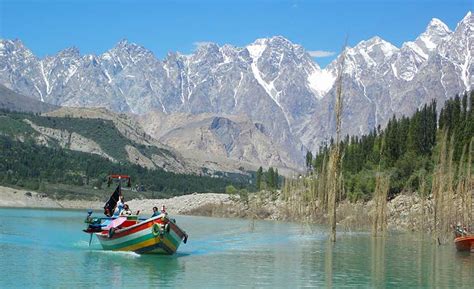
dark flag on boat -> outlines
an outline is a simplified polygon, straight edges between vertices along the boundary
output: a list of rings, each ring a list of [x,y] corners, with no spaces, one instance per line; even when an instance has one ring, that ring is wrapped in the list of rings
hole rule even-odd
[[[120,184],[119,184],[114,192],[104,206],[104,214],[109,217],[111,217],[113,214],[115,210],[117,204],[119,200],[119,198],[121,194]]]

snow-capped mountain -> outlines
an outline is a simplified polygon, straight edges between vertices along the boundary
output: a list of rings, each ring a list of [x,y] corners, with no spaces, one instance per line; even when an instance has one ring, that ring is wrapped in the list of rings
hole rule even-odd
[[[305,149],[315,150],[320,143],[330,138],[334,132],[334,111],[335,81],[340,69],[339,64],[340,56],[324,69],[320,68],[302,46],[293,43],[281,36],[259,39],[245,47],[221,46],[211,43],[200,44],[193,54],[169,53],[165,59],[159,60],[148,49],[124,40],[102,55],[81,55],[76,48],[66,49],[53,56],[39,59],[18,40],[0,40],[0,83],[15,91],[52,104],[67,106],[103,106],[115,111],[142,114],[155,110],[168,115],[176,113],[227,115],[242,115],[264,127],[267,136],[287,150],[287,154],[296,160],[302,160]],[[343,77],[344,110],[343,117],[343,133],[356,134],[366,133],[375,126],[384,126],[392,115],[410,114],[421,105],[435,98],[441,104],[447,98],[471,89],[473,83],[474,17],[470,11],[453,31],[438,19],[433,19],[422,34],[413,41],[406,42],[399,48],[376,36],[347,49]]]
[[[470,11],[457,26],[454,32],[450,31],[448,27],[438,19],[433,19],[428,25],[425,31],[414,41],[404,43],[400,49],[377,37],[361,42],[354,47],[347,49],[343,79],[344,108],[342,125],[344,133],[355,134],[367,133],[371,129],[379,125],[383,127],[393,115],[410,115],[419,107],[433,99],[437,99],[438,107],[441,107],[446,99],[472,89],[474,68],[472,55],[474,50],[474,17]],[[322,141],[322,136],[331,136],[334,131],[334,114],[333,110],[336,89],[334,85],[319,104],[321,109],[316,110],[312,117],[300,130],[300,138],[307,147],[314,148]],[[332,63],[325,69],[335,76],[339,71],[340,55],[337,60]]]

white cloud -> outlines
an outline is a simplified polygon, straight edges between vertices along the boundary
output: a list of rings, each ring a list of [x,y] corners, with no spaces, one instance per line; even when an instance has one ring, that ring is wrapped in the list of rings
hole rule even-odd
[[[322,58],[332,56],[336,54],[335,52],[329,51],[317,50],[313,50],[315,51],[307,51],[310,56],[316,58]]]

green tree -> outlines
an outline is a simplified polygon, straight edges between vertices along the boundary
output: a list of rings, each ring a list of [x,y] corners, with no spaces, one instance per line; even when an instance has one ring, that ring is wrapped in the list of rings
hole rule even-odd
[[[258,171],[257,169],[256,178],[256,187],[258,191],[261,190],[262,179],[263,175],[263,168],[261,167],[259,167]]]
[[[274,188],[277,189],[279,188],[279,175],[278,170],[279,169],[275,168],[274,173]]]
[[[227,187],[226,185],[225,192],[226,193],[230,195],[233,195],[237,193],[237,189],[232,185],[228,185]]]
[[[273,168],[274,167],[270,167],[267,172],[266,175],[266,179],[267,187],[271,190],[276,189],[277,185],[277,177]]]
[[[312,152],[311,151],[307,151],[306,158],[306,165],[307,169],[311,169],[312,168],[313,156]]]

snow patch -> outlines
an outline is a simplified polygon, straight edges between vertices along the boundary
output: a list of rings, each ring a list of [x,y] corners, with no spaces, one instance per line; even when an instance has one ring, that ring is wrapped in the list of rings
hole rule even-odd
[[[392,56],[395,52],[399,50],[398,48],[391,44],[385,41],[384,40],[380,46],[380,48],[384,54],[386,58],[388,58]]]
[[[460,65],[461,67],[461,77],[466,88],[466,92],[471,90],[471,85],[472,77],[470,74],[470,67],[472,59],[471,52],[472,52],[469,45],[465,45],[466,49],[465,62]],[[469,14],[467,15],[470,15],[470,11]]]
[[[109,74],[107,70],[105,69],[104,68],[104,72],[105,76],[109,79],[108,80],[109,85],[112,81],[112,79]]]
[[[277,100],[276,97],[275,97],[278,92],[274,87],[273,82],[271,83],[266,83],[261,76],[261,75],[256,63],[254,61],[251,65],[252,73],[253,71],[254,76],[259,84],[264,88],[267,93],[277,104],[281,109],[282,107]]]
[[[428,55],[424,52],[423,51],[416,43],[412,42],[407,42],[406,45],[417,54],[423,58],[424,60],[428,59]]]
[[[46,90],[48,96],[51,92],[51,88],[48,80],[45,73],[44,68],[43,62],[41,60],[40,64],[40,68],[43,78],[44,81],[46,85]]]
[[[278,106],[281,110],[289,126],[290,124],[288,117],[283,107],[278,100],[278,97],[281,92],[277,90],[274,86],[274,80],[269,83],[265,82],[262,77],[257,65],[258,60],[261,56],[267,47],[268,46],[262,42],[264,41],[258,41],[253,44],[248,46],[247,47],[247,51],[248,50],[252,59],[251,69],[255,78],[259,84],[263,87],[266,92],[273,100]]]
[[[258,43],[259,44],[253,44],[246,47],[250,54],[250,55],[254,61],[258,60],[266,48],[267,46],[266,44],[262,44]]]
[[[420,40],[424,43],[425,47],[430,51],[434,50],[435,49],[437,45],[433,42],[431,40],[429,36],[423,35],[424,36],[420,36]]]
[[[124,67],[121,61],[120,57],[117,56],[117,59],[119,64],[122,69],[124,68]]]
[[[243,72],[240,72],[240,77],[238,85],[234,90],[234,107],[237,106],[237,93],[241,85],[241,83],[243,79]]]
[[[223,63],[221,64],[225,64],[230,63],[232,62],[232,58],[228,55],[227,54],[225,51],[223,51],[221,52],[224,59]]]
[[[163,65],[163,67],[166,72],[168,79],[170,76],[170,75],[168,67],[165,65],[167,64]]]
[[[102,55],[102,59],[107,60],[111,60],[112,58],[110,54],[109,53],[105,53]]]
[[[42,102],[44,102],[44,100],[43,95],[41,91],[37,86],[36,83],[34,86],[36,90],[39,94]]]
[[[392,63],[391,66],[393,72],[396,78],[397,77],[398,79],[398,71],[394,63]]]
[[[366,51],[362,50],[360,50],[360,54],[364,59],[364,60],[367,64],[369,67],[374,66],[378,65],[377,64],[370,56]]]
[[[313,90],[318,98],[322,98],[333,86],[334,83],[337,77],[330,72],[326,70],[317,70],[315,69],[308,77],[307,79],[309,88]]]
[[[184,84],[183,71],[181,71],[180,74],[180,78],[181,94],[181,98],[180,96],[182,104],[184,104],[185,100],[184,93]]]

